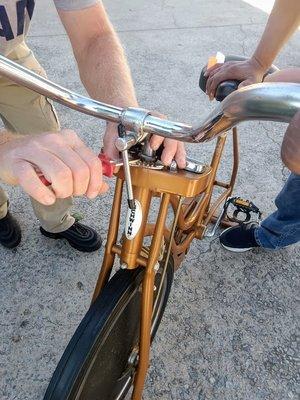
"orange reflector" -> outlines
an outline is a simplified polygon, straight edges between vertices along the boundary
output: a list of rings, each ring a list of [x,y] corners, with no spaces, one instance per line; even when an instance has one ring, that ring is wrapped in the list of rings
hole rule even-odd
[[[217,63],[217,59],[216,56],[212,56],[210,57],[209,57],[207,65],[207,69],[211,68],[212,67]]]
[[[217,52],[215,56],[210,56],[208,60],[207,66],[207,70],[208,69],[212,67],[216,64],[221,64],[225,62],[225,57],[223,53],[219,52]]]

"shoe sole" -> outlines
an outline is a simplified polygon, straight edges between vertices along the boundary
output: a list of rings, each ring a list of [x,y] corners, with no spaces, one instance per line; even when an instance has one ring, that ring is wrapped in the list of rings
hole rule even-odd
[[[249,251],[253,249],[254,249],[254,247],[246,248],[234,248],[226,246],[225,245],[221,243],[221,246],[227,250],[233,252],[237,253],[241,253]]]
[[[18,247],[21,242],[21,237],[19,238],[14,242],[8,244],[3,242],[0,242],[0,244],[4,247],[8,249],[13,249],[17,247]]]

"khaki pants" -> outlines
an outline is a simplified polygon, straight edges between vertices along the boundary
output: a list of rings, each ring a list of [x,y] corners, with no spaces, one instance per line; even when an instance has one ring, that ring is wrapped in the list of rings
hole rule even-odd
[[[20,86],[0,76],[0,116],[7,130],[25,135],[30,134],[37,134],[49,131],[59,131],[59,123],[54,108],[48,99],[34,92]],[[46,230],[54,233],[61,232],[69,228],[74,222],[74,218],[69,214],[69,210],[72,204],[72,198],[60,199],[52,206],[45,206],[32,199],[31,200],[34,211],[42,226]],[[9,58],[41,75],[45,76],[45,72],[38,62],[29,48],[23,43],[10,53],[8,57]],[[6,216],[7,212],[7,204],[8,198],[4,190],[0,186],[0,219]]]

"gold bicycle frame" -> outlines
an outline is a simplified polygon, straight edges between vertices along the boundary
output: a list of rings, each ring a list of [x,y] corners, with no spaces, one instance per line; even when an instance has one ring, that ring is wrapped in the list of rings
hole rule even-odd
[[[204,142],[218,137],[211,164],[199,175],[183,171],[174,172],[160,171],[137,167],[131,167],[134,198],[140,202],[143,214],[143,219],[138,233],[132,240],[124,239],[121,245],[117,243],[119,228],[124,175],[121,169],[116,175],[117,180],[105,252],[102,266],[93,297],[94,302],[109,278],[117,254],[120,258],[121,264],[130,270],[141,266],[145,268],[142,291],[142,301],[138,368],[134,383],[133,400],[140,400],[141,398],[149,360],[150,338],[155,270],[161,250],[163,239],[170,244],[167,253],[171,251],[174,258],[176,268],[178,268],[194,238],[202,239],[208,224],[216,218],[216,212],[218,208],[232,192],[238,169],[238,144],[236,128],[233,128],[233,165],[230,182],[217,181],[216,177],[226,140],[225,132],[239,123],[248,120],[266,120],[282,122],[289,122],[300,108],[299,84],[285,83],[262,83],[237,90],[224,100],[196,127],[155,117],[146,110],[135,108],[121,108],[96,101],[70,91],[32,72],[12,61],[0,55],[0,74],[20,85],[24,86],[68,107],[104,120],[123,124],[128,132],[134,133],[123,142],[123,151],[134,143],[141,142],[145,134],[156,134],[166,137],[196,143]],[[161,196],[160,208],[156,224],[148,223],[148,212],[152,198]],[[165,227],[169,204],[173,208],[175,216],[175,224],[171,230]],[[150,252],[143,252],[143,241],[145,236],[152,236]],[[216,199],[212,199],[213,191],[216,186],[225,190]]]
[[[197,174],[181,170],[176,172],[131,166],[131,173],[134,198],[140,202],[143,215],[141,226],[136,236],[131,240],[123,237],[121,245],[117,243],[120,226],[120,218],[124,177],[123,169],[119,169],[116,175],[116,184],[105,251],[102,266],[93,296],[93,301],[98,297],[109,278],[113,267],[116,255],[120,258],[120,263],[130,270],[141,266],[145,268],[145,274],[143,279],[139,352],[139,361],[133,389],[132,400],[141,400],[148,367],[151,338],[151,325],[152,319],[155,270],[160,255],[162,244],[164,240],[171,245],[171,252],[174,259],[175,269],[179,267],[191,243],[194,238],[202,239],[208,224],[215,219],[217,210],[227,197],[231,195],[237,174],[239,159],[237,129],[233,127],[233,163],[231,176],[229,182],[222,182],[217,180],[217,173],[227,138],[225,134],[218,138],[210,165],[206,166],[203,173]],[[157,218],[154,224],[148,223],[148,214],[152,198],[160,196],[160,204]],[[166,226],[166,222],[169,206],[173,209],[176,219],[176,229],[172,231]],[[143,250],[144,238],[148,236],[152,237],[150,248],[146,256]],[[224,189],[216,199],[212,200],[213,191],[217,187]],[[182,197],[186,200],[182,203]]]

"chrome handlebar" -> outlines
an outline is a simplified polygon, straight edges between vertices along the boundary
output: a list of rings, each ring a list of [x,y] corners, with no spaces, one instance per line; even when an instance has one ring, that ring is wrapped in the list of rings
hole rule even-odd
[[[227,131],[241,122],[248,120],[265,120],[281,122],[289,122],[300,108],[300,84],[288,83],[267,83],[252,85],[238,90],[229,95],[219,106],[215,108],[199,126],[194,128],[192,126],[155,117],[149,111],[138,108],[121,108],[103,103],[78,94],[66,89],[4,57],[0,55],[0,74],[20,85],[24,86],[72,109],[111,122],[122,123],[128,131],[132,132],[128,146],[141,141],[147,134],[155,134],[186,142],[206,142]],[[121,145],[127,147],[123,140]]]

